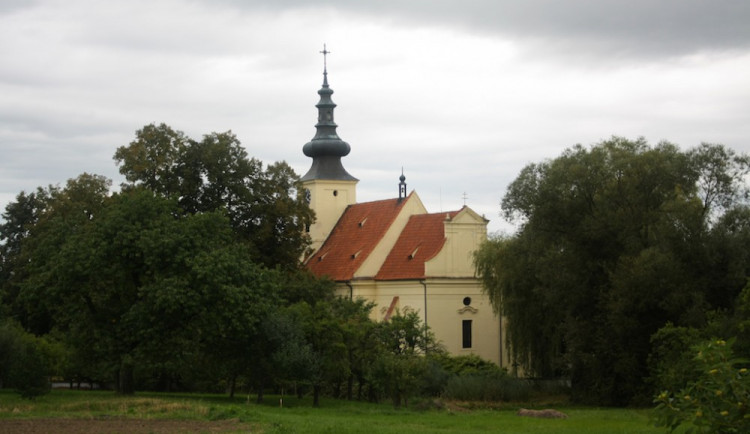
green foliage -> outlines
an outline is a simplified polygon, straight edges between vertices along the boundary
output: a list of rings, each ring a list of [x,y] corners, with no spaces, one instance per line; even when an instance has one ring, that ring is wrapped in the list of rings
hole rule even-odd
[[[438,359],[445,370],[451,374],[456,375],[480,374],[494,376],[503,376],[506,372],[495,363],[485,360],[475,354],[453,356],[445,354]]]
[[[747,368],[747,360],[735,358],[731,348],[732,341],[712,340],[693,347],[695,355],[691,362],[694,371],[693,377],[683,389],[664,391],[659,394],[654,401],[657,405],[655,412],[656,424],[672,431],[684,423],[693,425],[687,432],[730,433],[743,433],[750,432],[750,414],[747,409],[750,404],[750,373]]]
[[[651,336],[669,321],[679,327],[702,327],[708,320],[706,312],[731,308],[750,271],[747,259],[750,254],[750,215],[746,206],[747,188],[744,182],[750,166],[750,159],[719,145],[704,145],[685,153],[667,142],[651,147],[642,139],[632,141],[616,137],[589,148],[575,146],[553,160],[527,166],[511,184],[501,204],[504,216],[521,224],[516,235],[491,239],[482,245],[475,257],[476,267],[496,311],[505,316],[510,355],[532,375],[542,377],[567,376],[571,381],[574,400],[610,405],[629,404],[651,394],[644,375],[652,348]]]
[[[127,146],[118,148],[114,156],[115,161],[120,165],[120,173],[124,175],[127,180],[135,185],[140,185],[154,192],[168,196],[176,193],[179,180],[176,171],[180,164],[180,155],[184,150],[189,139],[180,131],[176,131],[163,123],[157,126],[151,123],[136,132],[136,139]]]
[[[0,386],[13,388],[23,398],[32,399],[48,393],[51,389],[49,378],[54,372],[54,367],[59,361],[59,348],[55,345],[25,332],[17,325],[9,321],[0,322]]]
[[[473,376],[486,378],[492,380],[506,376],[507,372],[496,364],[485,360],[476,355],[465,355],[453,356],[443,352],[434,352],[427,355],[426,366],[422,375],[422,382],[421,391],[423,395],[430,396],[443,396],[447,388],[452,382],[456,388],[456,377],[462,377]]]
[[[440,396],[449,399],[467,401],[519,401],[528,399],[532,389],[531,384],[526,380],[509,376],[507,372],[494,363],[482,359],[475,355],[463,355],[457,356],[444,355],[432,358],[438,360],[447,376]]]
[[[649,375],[655,390],[677,390],[683,387],[690,379],[694,377],[693,346],[703,339],[698,329],[683,327],[677,327],[669,323],[651,337],[652,351],[649,357]]]
[[[419,395],[425,397],[440,397],[445,387],[449,380],[453,375],[444,368],[442,361],[443,358],[449,358],[449,355],[440,354],[439,356],[431,355],[426,355],[426,362],[420,378]]]
[[[398,311],[388,320],[377,324],[374,331],[377,342],[376,356],[368,373],[368,377],[374,386],[391,398],[395,408],[401,407],[402,403],[408,404],[408,399],[418,394],[425,380],[424,376],[430,365],[429,359],[424,355],[431,354],[439,354],[444,352],[427,325],[423,323],[417,312],[410,310]]]
[[[48,203],[52,189],[48,190],[38,188],[35,192],[29,193],[22,192],[17,195],[14,202],[9,203],[2,215],[2,222],[0,226],[0,302],[9,303],[14,300],[17,293],[15,283],[19,278],[18,274],[23,263],[20,257],[22,244],[29,234],[30,230],[38,221]]]
[[[487,374],[468,374],[464,375],[460,375],[450,378],[443,393],[443,397],[449,399],[465,401],[492,401],[490,402],[513,401],[517,402],[528,400],[531,394],[532,388],[531,384],[526,380],[507,375]]]
[[[20,352],[23,345],[24,333],[20,327],[10,321],[7,320],[0,322],[0,388],[12,385],[11,366],[15,364],[16,360],[15,356]]]
[[[259,323],[270,307],[277,305],[281,273],[259,266],[245,244],[236,241],[229,221],[221,211],[183,215],[173,201],[142,189],[133,189],[108,197],[103,181],[83,176],[54,196],[47,211],[33,228],[25,243],[25,253],[30,259],[24,273],[27,277],[19,283],[18,305],[32,316],[44,311],[48,322],[47,329],[57,328],[75,348],[76,365],[93,367],[107,379],[118,377],[118,388],[130,393],[134,373],[145,369],[155,373],[178,372],[197,363],[207,349],[221,361],[219,365],[247,357],[248,342],[256,332]]]
[[[49,279],[49,260],[59,254],[62,245],[68,237],[84,228],[103,206],[111,183],[104,177],[84,173],[74,179],[68,180],[64,188],[50,187],[46,190],[40,188],[32,195],[19,194],[17,202],[10,203],[6,208],[5,217],[13,216],[2,229],[1,239],[13,247],[5,252],[9,255],[3,261],[9,265],[9,278],[2,284],[5,291],[4,301],[9,306],[13,317],[19,320],[24,328],[37,335],[47,334],[53,328],[52,307],[48,298],[43,297],[39,291],[27,291],[28,285],[43,286],[46,279]]]
[[[129,183],[124,188],[143,187],[163,197],[175,199],[183,212],[190,214],[221,211],[227,215],[235,234],[252,248],[254,260],[272,268],[278,266],[296,268],[300,257],[310,243],[304,228],[312,222],[313,214],[300,191],[299,178],[285,162],[270,164],[264,171],[262,161],[249,157],[232,131],[207,134],[198,142],[164,124],[157,125],[151,124],[136,132],[136,139],[128,145],[117,149],[114,158]]]

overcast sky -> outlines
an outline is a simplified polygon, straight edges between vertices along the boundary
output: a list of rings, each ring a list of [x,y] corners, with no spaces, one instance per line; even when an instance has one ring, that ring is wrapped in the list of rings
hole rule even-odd
[[[285,159],[302,176],[312,161],[302,154],[302,146],[313,137],[323,62],[320,52],[327,43],[329,74],[340,137],[353,147],[343,166],[358,179],[359,202],[398,196],[398,177],[403,166],[409,190],[416,190],[430,211],[451,211],[466,204],[491,220],[490,231],[511,229],[499,216],[499,204],[507,186],[526,164],[556,157],[573,144],[591,145],[614,135],[635,138],[642,136],[653,144],[665,139],[687,149],[704,142],[722,143],[740,152],[750,152],[750,3],[746,0],[590,0],[478,0],[280,1],[204,0],[0,0],[0,205],[3,209],[19,192],[64,182],[84,172],[108,176],[116,185],[123,181],[112,158],[117,146],[127,145],[143,125],[163,122],[197,140],[205,133],[233,130],[252,156],[269,163]]]

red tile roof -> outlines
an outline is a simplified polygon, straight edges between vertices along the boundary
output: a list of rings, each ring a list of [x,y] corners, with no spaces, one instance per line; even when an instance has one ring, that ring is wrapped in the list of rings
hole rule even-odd
[[[442,248],[445,242],[444,221],[454,217],[459,211],[452,212],[416,215],[411,216],[408,222],[388,256],[375,277],[376,280],[388,280],[419,279],[425,277],[425,262],[435,256]]]
[[[377,245],[411,196],[405,200],[391,199],[350,205],[344,212],[326,240],[321,247],[306,263],[307,268],[314,274],[318,276],[327,276],[336,281],[343,281],[352,279],[354,274]]]

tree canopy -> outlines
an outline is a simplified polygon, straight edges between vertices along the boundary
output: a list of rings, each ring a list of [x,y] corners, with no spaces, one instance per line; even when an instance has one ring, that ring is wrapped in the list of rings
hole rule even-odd
[[[305,230],[315,217],[300,192],[299,178],[284,161],[269,165],[264,169],[261,161],[250,157],[232,132],[206,134],[200,141],[192,139],[164,124],[150,124],[137,131],[135,140],[117,149],[114,158],[126,180],[125,189],[141,186],[159,195],[176,200],[185,213],[207,212],[220,210],[226,213],[237,236],[253,249],[256,260],[268,266],[295,267],[309,244],[309,238]]]
[[[574,146],[553,160],[527,165],[510,185],[501,203],[503,216],[520,224],[516,234],[492,238],[480,248],[475,257],[477,269],[496,310],[507,317],[508,341],[515,359],[534,376],[570,376],[576,398],[597,403],[624,404],[649,394],[644,380],[651,336],[668,322],[686,327],[705,324],[709,310],[731,309],[750,272],[745,232],[741,230],[749,225],[745,179],[750,168],[749,159],[720,145],[705,144],[686,152],[667,142],[652,147],[642,139],[633,141],[616,137],[588,148]]]
[[[236,387],[249,386],[262,398],[265,388],[311,389],[317,404],[322,393],[351,398],[367,396],[373,400],[394,393],[399,401],[420,392],[416,370],[421,364],[416,352],[433,338],[416,314],[378,325],[369,317],[373,304],[334,296],[334,282],[316,277],[300,267],[301,253],[309,246],[305,228],[314,216],[299,191],[299,178],[285,162],[265,166],[248,155],[231,132],[207,134],[198,142],[163,124],[144,126],[128,146],[119,147],[114,157],[127,181],[113,194],[109,178],[85,173],[60,186],[41,187],[30,193],[22,192],[6,207],[0,227],[0,382],[31,398],[49,390],[49,376],[104,385],[126,394],[137,389],[235,391]],[[391,361],[375,370],[373,360]],[[395,355],[404,344],[410,350]]]
[[[72,351],[74,375],[110,381],[123,392],[131,392],[137,370],[175,378],[212,357],[215,369],[234,375],[246,371],[253,341],[261,333],[260,322],[291,294],[282,296],[282,287],[289,283],[297,297],[315,297],[316,287],[299,267],[301,254],[309,246],[305,227],[314,217],[303,197],[298,197],[299,178],[283,161],[264,167],[260,161],[249,157],[232,132],[207,134],[198,142],[165,125],[149,125],[137,131],[135,141],[116,150],[115,157],[127,181],[119,193],[111,194],[111,181],[99,175],[83,174],[61,186],[41,187],[29,194],[22,192],[7,206],[0,227],[0,314],[16,319],[29,333],[59,336]]]

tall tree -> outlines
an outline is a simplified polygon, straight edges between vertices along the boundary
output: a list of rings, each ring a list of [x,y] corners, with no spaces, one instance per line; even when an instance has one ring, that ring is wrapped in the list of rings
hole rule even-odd
[[[237,236],[245,241],[254,249],[256,260],[268,266],[296,267],[309,242],[305,229],[312,222],[313,214],[303,197],[299,178],[286,163],[281,162],[270,165],[264,170],[261,161],[250,158],[235,135],[230,132],[206,134],[199,142],[163,124],[156,126],[151,124],[136,132],[136,140],[116,151],[114,158],[128,182],[124,187],[143,186],[158,194],[176,199],[184,212],[191,213],[223,210],[227,215]]]
[[[10,281],[12,297],[8,302],[12,307],[14,314],[28,331],[38,335],[48,333],[54,325],[52,314],[54,302],[46,296],[46,290],[52,279],[52,270],[54,266],[54,258],[58,257],[63,246],[71,237],[83,231],[100,213],[108,197],[111,181],[103,176],[84,173],[73,179],[68,180],[64,188],[51,187],[47,190],[37,190],[35,208],[31,213],[29,222],[17,227],[16,234],[20,234],[18,248],[13,254],[16,261]]]
[[[181,132],[175,130],[163,123],[157,126],[153,124],[147,125],[136,132],[136,139],[127,146],[120,147],[115,151],[114,159],[121,166],[120,171],[131,184],[145,187],[150,190],[168,197],[175,196],[179,199],[182,165],[181,160],[190,140]]]
[[[53,228],[73,228],[60,240],[58,231],[48,230],[33,231],[29,243],[32,271],[21,284],[21,297],[28,300],[44,300],[54,327],[64,332],[71,342],[83,345],[92,362],[104,362],[116,380],[119,392],[128,393],[134,391],[133,374],[136,368],[174,372],[195,362],[206,352],[218,353],[226,363],[246,356],[245,348],[266,312],[276,303],[279,279],[276,272],[267,270],[255,263],[246,247],[236,241],[228,220],[220,211],[185,215],[179,212],[174,200],[166,199],[146,190],[137,188],[107,198],[96,212],[86,213],[86,224],[76,225],[68,220],[78,220],[82,199],[54,205],[53,209],[73,209],[75,213],[50,216],[49,221]],[[76,192],[66,190],[62,197],[77,197]]]
[[[503,215],[520,223],[518,232],[513,236],[492,239],[479,249],[475,258],[478,271],[497,311],[508,318],[507,330],[514,357],[534,375],[570,375],[577,399],[607,404],[623,404],[646,393],[644,382],[651,335],[668,322],[686,326],[703,324],[707,309],[726,306],[726,300],[733,300],[743,286],[736,281],[721,289],[729,294],[721,305],[711,294],[717,274],[722,274],[709,251],[714,219],[719,219],[723,211],[737,205],[744,194],[743,176],[748,172],[748,159],[718,145],[705,145],[687,153],[666,142],[651,148],[645,141],[614,138],[587,149],[581,146],[573,147],[554,160],[528,165],[511,184],[502,202]]]
[[[14,201],[9,203],[2,215],[2,224],[0,224],[0,315],[11,315],[10,306],[14,305],[18,294],[18,287],[17,282],[23,280],[22,274],[24,262],[21,256],[23,242],[28,238],[31,230],[45,210],[50,199],[50,193],[54,191],[53,186],[48,189],[39,188],[31,193],[22,192],[17,195]]]

